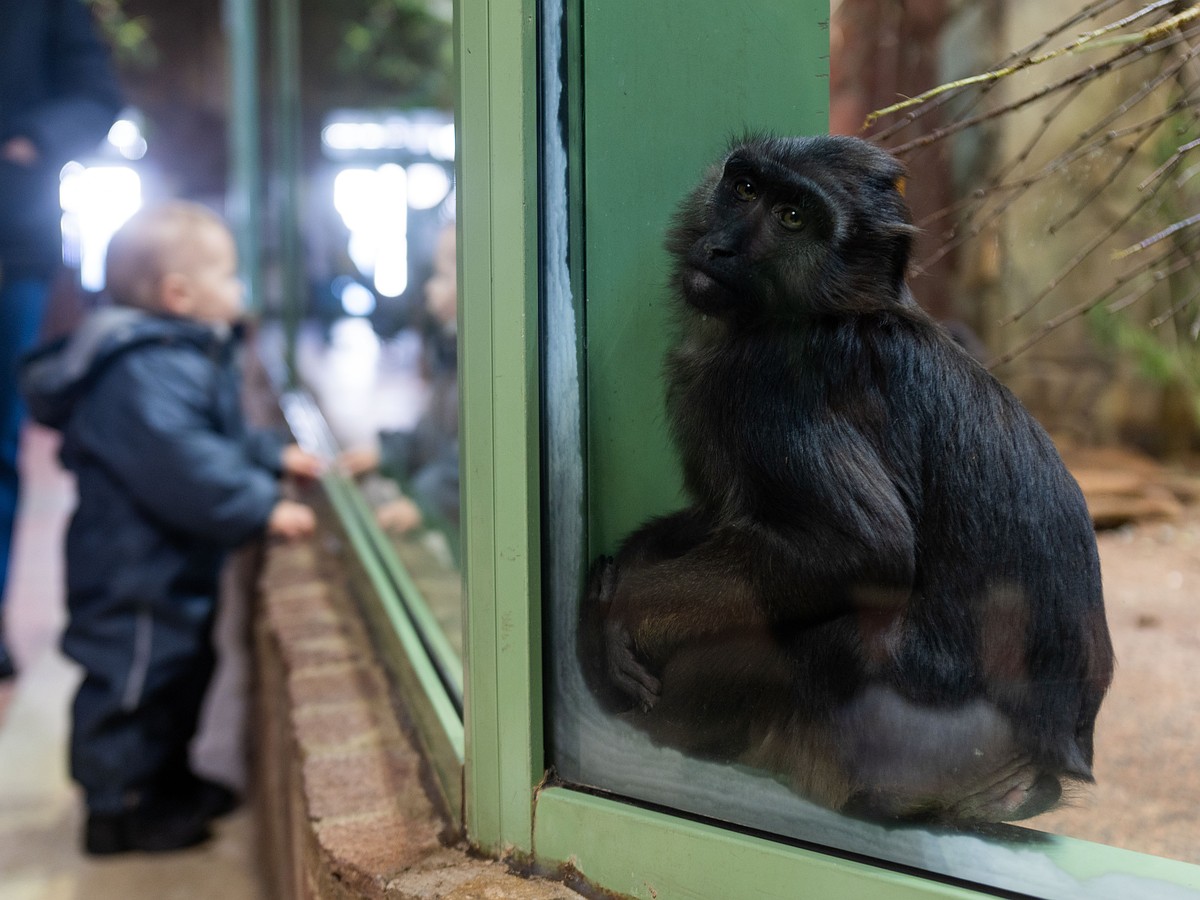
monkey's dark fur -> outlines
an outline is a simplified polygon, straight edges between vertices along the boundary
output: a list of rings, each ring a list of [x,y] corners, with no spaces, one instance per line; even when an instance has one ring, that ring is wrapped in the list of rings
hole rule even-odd
[[[889,154],[857,138],[749,138],[737,144],[682,205],[668,240],[681,333],[666,366],[668,410],[692,506],[643,525],[594,567],[581,619],[583,660],[595,691],[655,739],[690,753],[757,766],[784,775],[802,794],[827,805],[875,815],[961,821],[1001,821],[1033,816],[1058,802],[1063,781],[1092,781],[1093,723],[1113,670],[1095,539],[1083,497],[1046,434],[1015,398],[914,304],[904,280],[914,228],[900,189],[903,167]]]

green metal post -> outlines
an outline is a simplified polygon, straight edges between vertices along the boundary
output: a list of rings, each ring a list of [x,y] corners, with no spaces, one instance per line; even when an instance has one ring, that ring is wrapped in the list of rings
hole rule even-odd
[[[300,221],[301,145],[300,50],[300,17],[298,0],[278,0],[274,5],[273,57],[275,80],[275,134],[273,184],[278,219],[279,255],[278,260],[285,342],[285,360],[289,383],[296,383],[295,342],[304,307]]]
[[[494,853],[531,850],[533,791],[543,772],[541,717],[539,473],[537,380],[536,37],[534,0],[459,0],[455,9],[456,52],[459,66],[458,130],[460,401],[462,405],[462,458],[465,582],[468,601],[466,629],[466,822],[471,841]]]
[[[253,314],[262,312],[261,221],[262,186],[259,94],[257,0],[224,0],[223,11],[225,30],[228,37],[228,54],[230,78],[229,123],[231,170],[226,201],[226,213],[238,242],[240,268],[247,290],[247,307]]]

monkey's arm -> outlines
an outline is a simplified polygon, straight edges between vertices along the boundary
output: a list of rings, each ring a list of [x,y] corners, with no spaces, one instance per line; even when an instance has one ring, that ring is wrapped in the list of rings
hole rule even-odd
[[[766,627],[769,621],[755,602],[750,574],[732,536],[709,532],[698,538],[693,526],[704,516],[693,509],[648,523],[626,540],[615,558],[601,558],[593,569],[583,616],[583,641],[586,669],[603,669],[609,683],[648,709],[657,701],[661,686],[656,675],[680,644]]]
[[[845,615],[857,615],[866,641],[885,638],[890,625],[912,593],[915,564],[914,530],[898,493],[876,460],[859,445],[851,444],[832,456],[845,465],[821,471],[822,486],[806,495],[807,503],[796,502],[790,519],[758,520],[746,514],[726,523],[719,515],[694,509],[648,523],[628,538],[613,561],[595,569],[588,597],[603,624],[604,652],[609,680],[646,707],[654,705],[660,688],[656,675],[681,645],[770,632],[778,628],[810,627]]]

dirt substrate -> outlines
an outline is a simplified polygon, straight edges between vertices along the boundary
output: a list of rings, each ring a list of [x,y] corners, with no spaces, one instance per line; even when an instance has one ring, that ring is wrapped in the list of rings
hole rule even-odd
[[[1099,534],[1107,612],[1117,658],[1115,680],[1099,716],[1096,735],[1095,786],[1083,789],[1068,806],[1024,823],[1034,828],[1200,864],[1200,507],[1189,503],[1165,520],[1140,520]]]

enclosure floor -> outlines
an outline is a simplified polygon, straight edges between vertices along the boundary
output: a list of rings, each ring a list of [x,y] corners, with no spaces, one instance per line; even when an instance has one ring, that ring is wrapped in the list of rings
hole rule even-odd
[[[1095,785],[1082,788],[1068,806],[1021,824],[1047,831],[1200,864],[1200,768],[1196,767],[1200,754],[1200,667],[1195,663],[1200,652],[1200,509],[1191,507],[1182,521],[1173,524],[1147,523],[1100,533],[1099,541],[1107,611],[1117,662],[1113,685],[1098,717],[1095,741]]]

